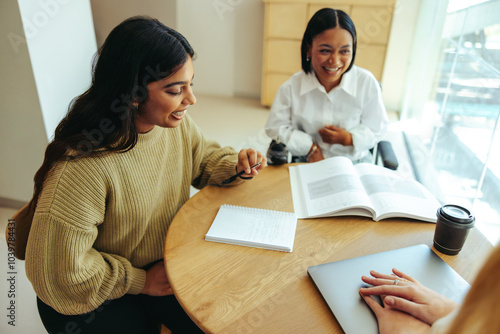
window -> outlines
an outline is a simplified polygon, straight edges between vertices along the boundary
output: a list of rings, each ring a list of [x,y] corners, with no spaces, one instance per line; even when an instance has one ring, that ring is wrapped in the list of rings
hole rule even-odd
[[[406,105],[402,112],[402,119],[417,118],[422,130],[410,140],[410,150],[426,151],[426,156],[415,164],[417,175],[421,175],[421,182],[433,191],[443,203],[458,204],[470,209],[476,217],[476,225],[495,245],[500,239],[500,130],[498,125],[500,116],[500,16],[500,0],[450,0],[447,7],[443,7],[442,1],[423,1],[420,14],[432,17],[425,28],[440,32],[437,37],[431,38],[420,37],[420,41],[416,41],[416,51],[421,45],[423,50],[416,52],[427,65],[427,69],[421,69],[419,83],[425,89],[408,89],[405,97]],[[418,87],[413,81],[411,87]],[[412,79],[410,70],[409,83]],[[416,59],[415,51],[412,57]]]

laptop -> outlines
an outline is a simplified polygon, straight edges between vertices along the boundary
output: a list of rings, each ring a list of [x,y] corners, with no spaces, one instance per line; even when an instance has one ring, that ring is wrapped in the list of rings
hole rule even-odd
[[[423,284],[447,297],[460,303],[471,286],[445,262],[434,253],[428,245],[418,245],[360,257],[308,267],[308,273],[325,301],[345,333],[365,334],[378,334],[378,329],[376,317],[359,294],[359,288],[368,286],[360,280],[362,275],[369,276],[372,269],[383,274],[392,274],[392,268],[396,268],[415,278]]]

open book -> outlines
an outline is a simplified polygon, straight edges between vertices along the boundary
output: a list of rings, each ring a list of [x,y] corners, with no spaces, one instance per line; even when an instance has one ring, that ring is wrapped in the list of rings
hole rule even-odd
[[[237,206],[224,204],[220,208],[209,230],[205,236],[205,240],[231,244],[261,248],[281,251],[292,252],[294,241],[297,222],[297,216],[293,213]]]
[[[412,179],[402,177],[395,172],[383,167],[367,163],[353,165],[349,158],[343,157],[334,157],[314,163],[292,166],[289,169],[294,208],[298,218],[309,218],[333,216],[367,216],[376,221],[387,218],[398,217],[408,218],[430,222],[435,222],[437,209],[441,206],[438,201],[423,185]]]

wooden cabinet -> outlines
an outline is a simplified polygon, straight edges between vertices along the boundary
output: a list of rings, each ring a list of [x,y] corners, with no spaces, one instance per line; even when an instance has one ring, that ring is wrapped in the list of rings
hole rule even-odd
[[[355,64],[371,71],[380,82],[382,78],[385,58],[394,8],[395,0],[342,0],[338,1],[320,0],[263,0],[265,4],[265,19],[263,57],[263,77],[261,99],[261,103],[266,106],[270,106],[279,87],[294,73],[301,69],[300,48],[302,37],[308,22],[315,12],[322,8],[328,7],[342,10],[349,14],[355,24],[358,38],[357,49]]]

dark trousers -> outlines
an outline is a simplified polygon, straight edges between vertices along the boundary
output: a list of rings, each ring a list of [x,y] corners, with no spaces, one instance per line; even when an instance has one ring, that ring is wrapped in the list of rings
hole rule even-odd
[[[162,323],[174,333],[203,333],[194,323],[184,311],[174,296],[156,297],[141,294],[139,295],[126,295],[116,300],[108,301],[92,312],[80,315],[64,315],[57,312],[37,298],[38,310],[44,326],[49,334],[101,334],[117,333],[126,334],[159,334]]]

